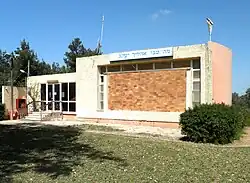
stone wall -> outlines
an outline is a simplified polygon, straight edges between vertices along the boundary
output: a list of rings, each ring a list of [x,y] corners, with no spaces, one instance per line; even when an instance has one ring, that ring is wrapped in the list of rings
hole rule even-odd
[[[186,70],[181,69],[179,70],[167,70],[143,72],[117,73],[110,73],[108,76],[108,106],[110,110],[121,110],[144,111],[173,112],[181,112],[185,110],[186,100]]]

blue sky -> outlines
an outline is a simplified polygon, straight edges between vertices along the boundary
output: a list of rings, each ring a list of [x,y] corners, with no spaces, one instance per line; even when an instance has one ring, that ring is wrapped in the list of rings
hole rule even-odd
[[[105,14],[105,23],[103,43],[103,49],[104,53],[141,49],[204,43],[208,41],[207,26],[204,19],[208,16],[214,21],[213,40],[229,47],[233,50],[233,90],[242,93],[250,86],[250,64],[249,60],[250,56],[250,51],[247,50],[250,40],[250,15],[249,11],[250,7],[250,1],[244,0],[239,3],[234,0],[211,0],[207,1],[195,0],[127,0],[125,1],[117,0],[26,0],[22,1],[12,0],[2,0],[0,4],[0,15],[1,19],[0,38],[0,49],[6,50],[10,52],[18,46],[21,39],[27,39],[30,43],[31,47],[37,52],[39,57],[49,62],[56,62],[63,63],[63,56],[67,46],[74,37],[80,37],[86,47],[95,48],[99,35],[101,24],[101,15]]]

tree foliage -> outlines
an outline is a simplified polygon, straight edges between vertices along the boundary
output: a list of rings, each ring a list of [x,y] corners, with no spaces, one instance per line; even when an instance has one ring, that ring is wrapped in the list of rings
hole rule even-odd
[[[26,39],[21,40],[20,45],[14,50],[9,54],[5,51],[0,50],[0,103],[2,96],[1,91],[2,93],[1,87],[4,85],[10,85],[10,78],[11,68],[13,68],[13,86],[25,86],[25,80],[27,76],[28,68],[28,61],[30,64],[30,76],[44,75],[49,74],[55,74],[62,73],[75,72],[76,68],[76,58],[97,55],[101,54],[100,47],[93,50],[89,48],[85,48],[82,42],[79,38],[75,38],[68,46],[68,51],[65,53],[64,58],[65,65],[61,65],[55,61],[51,64],[42,59],[39,59],[36,52],[32,49],[28,41],[24,40]],[[25,71],[26,73],[19,72],[21,70]]]
[[[68,47],[68,51],[66,52],[65,53],[64,61],[67,67],[70,72],[75,72],[76,70],[76,58],[83,57],[85,57],[97,55],[101,54],[98,48],[93,50],[92,50],[89,48],[85,48],[80,38],[74,38],[71,43],[70,43]]]
[[[2,93],[1,87],[4,85],[10,85],[10,80],[11,66],[13,66],[13,85],[16,86],[25,86],[25,80],[27,76],[28,68],[28,60],[30,63],[30,76],[33,76],[49,74],[54,74],[67,72],[67,70],[65,66],[60,66],[58,63],[54,62],[54,63],[50,65],[50,64],[43,60],[39,60],[39,59],[36,52],[31,48],[29,42],[25,41],[27,40],[22,40],[19,45],[14,51],[9,54],[5,51],[0,50],[0,103],[1,101],[2,97],[1,91]],[[23,73],[19,71],[22,70],[26,72],[27,73]]]
[[[234,105],[238,105],[246,107],[250,109],[250,89],[249,87],[243,95],[239,95],[238,93],[234,92],[232,95],[232,102]]]

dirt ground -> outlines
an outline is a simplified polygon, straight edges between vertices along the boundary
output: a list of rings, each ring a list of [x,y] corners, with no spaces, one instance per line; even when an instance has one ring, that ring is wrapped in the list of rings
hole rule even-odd
[[[236,140],[233,144],[233,146],[250,146],[250,127],[247,127],[245,130],[245,132],[243,136],[242,136],[240,140]]]

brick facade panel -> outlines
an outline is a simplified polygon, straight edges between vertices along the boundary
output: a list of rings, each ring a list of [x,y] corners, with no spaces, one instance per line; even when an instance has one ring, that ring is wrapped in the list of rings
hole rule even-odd
[[[186,100],[186,70],[161,70],[163,71],[149,72],[141,72],[119,73],[109,73],[108,78],[108,106],[110,110],[121,110],[144,111],[174,112],[181,112],[185,110]]]

